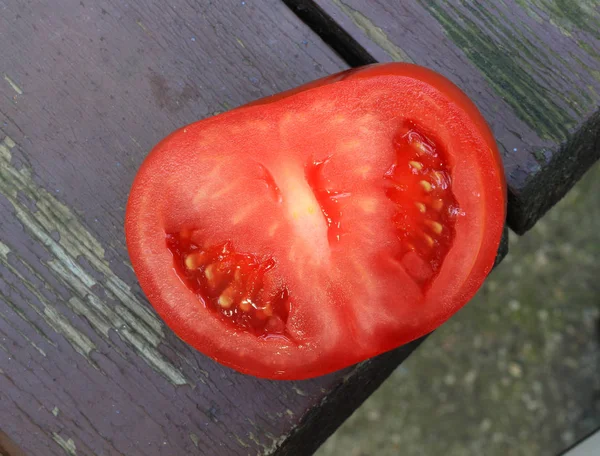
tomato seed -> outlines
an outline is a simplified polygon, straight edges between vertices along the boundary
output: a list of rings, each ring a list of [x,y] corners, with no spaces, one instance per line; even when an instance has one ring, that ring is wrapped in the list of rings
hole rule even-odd
[[[427,181],[423,180],[422,179],[419,183],[422,188],[425,192],[431,192],[432,188],[431,184]]]
[[[426,234],[423,234],[423,238],[424,238],[426,242],[429,247],[433,247],[435,242],[434,241],[432,237]]]
[[[218,300],[218,304],[223,308],[229,308],[233,305],[234,301],[232,297],[224,293],[220,296]]]
[[[200,267],[205,265],[208,259],[205,252],[199,251],[194,251],[185,257],[185,265],[187,269],[191,270],[196,269]]]
[[[437,199],[432,202],[431,206],[435,211],[439,212],[443,207],[443,202],[441,199]]]
[[[186,268],[191,270],[196,268],[196,263],[195,263],[193,254],[189,255],[188,255],[185,260],[185,264]]]
[[[443,230],[443,226],[438,222],[429,220],[425,220],[427,221],[425,222],[432,230],[435,234],[441,234]]]
[[[216,265],[214,263],[209,265],[205,268],[205,269],[204,273],[206,278],[211,286],[211,288],[214,288],[214,284],[215,274]]]

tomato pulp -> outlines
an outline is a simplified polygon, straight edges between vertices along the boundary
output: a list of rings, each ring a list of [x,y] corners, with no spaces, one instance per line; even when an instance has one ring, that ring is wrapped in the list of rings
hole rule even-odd
[[[472,102],[446,78],[419,66],[393,63],[373,65],[344,72],[183,127],[162,140],[144,161],[134,181],[127,207],[125,227],[130,258],[142,288],[155,309],[180,338],[211,358],[244,373],[266,378],[301,379],[329,373],[396,347],[431,332],[471,299],[493,266],[505,219],[506,191],[501,161],[491,131]]]

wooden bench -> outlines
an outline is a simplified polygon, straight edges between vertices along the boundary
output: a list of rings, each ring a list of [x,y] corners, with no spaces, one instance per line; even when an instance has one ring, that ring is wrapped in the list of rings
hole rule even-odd
[[[598,8],[576,12],[590,2],[573,2],[573,11],[558,10],[543,0],[500,6],[425,6],[427,2],[254,0],[117,2],[81,0],[33,1],[6,0],[0,4],[0,259],[0,453],[12,455],[182,455],[311,454],[418,344],[420,340],[338,373],[305,382],[271,382],[243,376],[214,363],[184,344],[161,322],[143,296],[129,264],[123,234],[124,208],[132,178],[150,148],[169,132],[182,125],[351,66],[381,60],[411,60],[437,70],[456,81],[475,100],[492,125],[504,155],[510,190],[509,223],[518,233],[528,229],[576,180],[600,154],[600,53]]]

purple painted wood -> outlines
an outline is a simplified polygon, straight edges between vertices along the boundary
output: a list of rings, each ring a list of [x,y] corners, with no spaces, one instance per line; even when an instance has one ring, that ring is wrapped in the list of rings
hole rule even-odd
[[[127,258],[122,227],[127,194],[135,172],[150,148],[169,132],[182,125],[346,68],[345,63],[278,0],[201,2],[178,0],[167,2],[61,0],[57,2],[0,0],[0,189],[0,454],[157,455],[199,454],[214,455],[276,454],[310,454],[387,376],[418,345],[419,341],[333,375],[305,382],[269,382],[240,375],[209,360],[180,341],[157,317],[141,292]]]
[[[243,376],[214,363],[181,342],[162,324],[143,296],[128,262],[122,229],[125,203],[133,176],[151,146],[178,126],[346,68],[344,63],[284,5],[276,0],[200,2],[177,0],[168,2],[61,0],[57,2],[0,0],[0,216],[0,448],[9,454],[148,455],[204,454],[208,455],[297,454],[311,451],[367,396],[410,351],[410,346],[337,374],[306,382],[269,382]]]

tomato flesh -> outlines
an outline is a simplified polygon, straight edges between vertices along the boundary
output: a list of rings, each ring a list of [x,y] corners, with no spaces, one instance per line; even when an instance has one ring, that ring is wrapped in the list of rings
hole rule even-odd
[[[332,189],[323,175],[323,169],[331,157],[321,161],[311,161],[306,167],[306,178],[307,182],[313,191],[327,224],[328,230],[327,236],[329,243],[339,242],[344,233],[342,226],[342,200],[351,196],[350,192],[339,191]]]
[[[492,268],[504,225],[506,194],[502,165],[492,134],[474,105],[451,82],[428,70],[408,64],[386,64],[354,69],[184,127],[162,140],[145,160],[133,184],[126,215],[127,242],[133,267],[150,302],[179,337],[210,357],[241,372],[274,379],[301,379],[329,373],[414,340],[438,327],[471,298]]]

